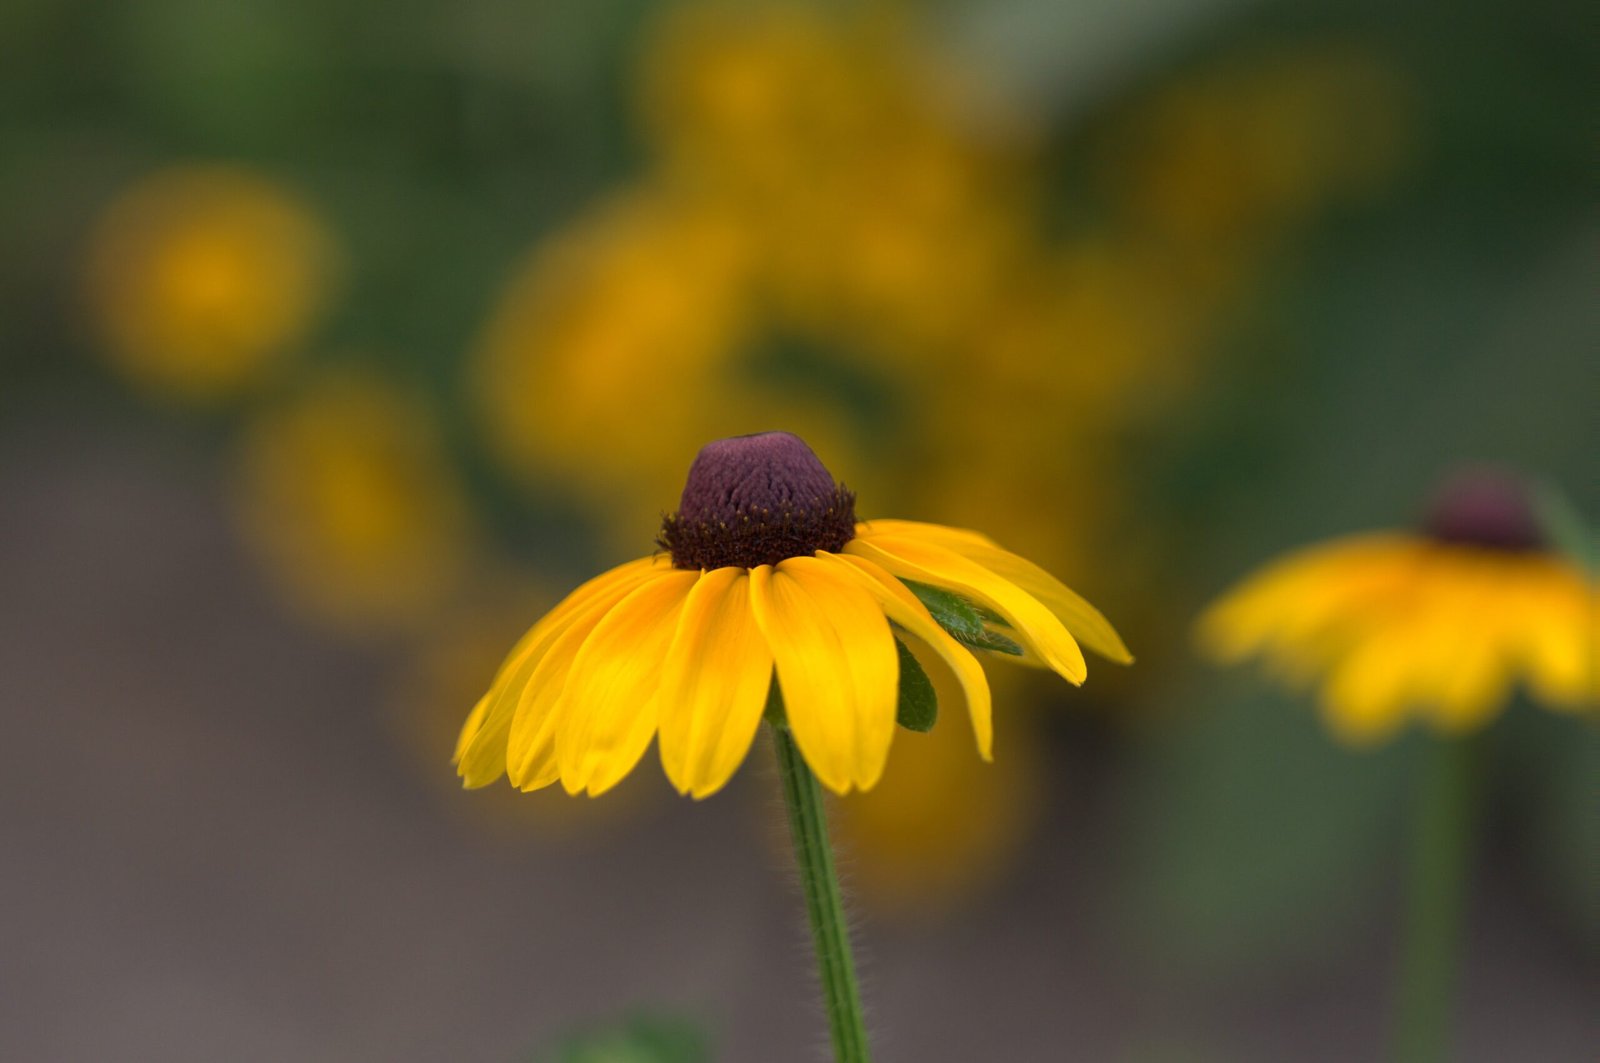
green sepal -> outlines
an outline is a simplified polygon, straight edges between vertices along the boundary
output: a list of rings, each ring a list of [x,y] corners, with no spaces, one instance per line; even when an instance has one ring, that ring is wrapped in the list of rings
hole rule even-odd
[[[1024,651],[1019,643],[997,632],[985,629],[978,636],[972,637],[954,636],[961,642],[970,648],[993,651],[1014,656],[1021,656]]]
[[[896,718],[899,725],[912,731],[926,733],[935,725],[938,713],[937,696],[930,679],[913,654],[900,639],[896,637],[895,641],[899,659],[899,686]]]
[[[763,716],[766,721],[775,728],[784,729],[788,727],[785,706],[775,669],[770,682],[766,704],[763,711]]]
[[[919,599],[938,624],[957,641],[971,648],[1019,656],[1023,653],[1022,647],[1011,639],[988,629],[985,622],[1006,623],[999,616],[945,589],[909,580],[901,580],[903,584]]]

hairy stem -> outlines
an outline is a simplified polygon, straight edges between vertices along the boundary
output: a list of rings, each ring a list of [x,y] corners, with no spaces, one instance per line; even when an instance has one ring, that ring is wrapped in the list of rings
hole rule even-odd
[[[867,1063],[870,1056],[853,959],[829,837],[821,788],[784,725],[771,726],[795,854],[803,886],[835,1056],[839,1063]]]

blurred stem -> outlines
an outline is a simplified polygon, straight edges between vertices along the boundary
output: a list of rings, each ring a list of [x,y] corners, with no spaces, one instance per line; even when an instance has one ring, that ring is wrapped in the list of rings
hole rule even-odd
[[[794,849],[803,886],[835,1056],[839,1063],[868,1063],[868,1045],[848,931],[829,838],[821,788],[784,725],[776,722],[771,728],[780,772]]]
[[[1394,1058],[1402,1063],[1436,1063],[1448,1058],[1454,1017],[1454,1003],[1470,863],[1475,791],[1476,744],[1471,738],[1440,738],[1430,741],[1418,783],[1413,816],[1403,946],[1399,976]]]

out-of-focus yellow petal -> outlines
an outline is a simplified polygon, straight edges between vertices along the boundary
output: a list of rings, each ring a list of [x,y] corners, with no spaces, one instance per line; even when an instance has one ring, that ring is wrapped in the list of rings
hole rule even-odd
[[[586,582],[555,607],[521,639],[501,667],[491,687],[467,721],[457,746],[456,764],[467,788],[480,788],[496,781],[507,769],[508,759],[528,759],[525,736],[519,746],[513,720],[532,689],[530,684],[546,654],[567,629],[573,619],[603,600],[611,604],[662,565],[657,559],[647,558],[624,564]],[[509,752],[524,751],[522,757],[508,757],[508,738],[513,739]]]
[[[1464,733],[1477,727],[1507,700],[1509,682],[1507,624],[1515,621],[1503,611],[1509,605],[1492,562],[1453,565],[1448,570],[1441,568],[1417,593],[1412,643],[1414,694],[1422,715],[1438,729],[1450,733]]]
[[[1412,677],[1412,642],[1397,632],[1390,632],[1387,637],[1370,637],[1344,655],[1330,673],[1323,690],[1323,715],[1330,729],[1340,739],[1354,746],[1373,745],[1392,735],[1404,720]]]
[[[881,774],[894,733],[900,664],[886,616],[868,591],[834,573],[827,564],[815,558],[798,557],[752,570],[751,583],[753,613],[771,648],[791,730],[808,763],[824,785],[840,794],[873,786]]]
[[[998,546],[979,533],[935,524],[900,520],[879,520],[858,525],[857,535],[870,542],[878,534],[918,540],[947,548],[1003,577],[1040,601],[1058,617],[1077,641],[1100,655],[1118,663],[1131,663],[1133,658],[1113,626],[1094,606],[1040,566]]]
[[[558,719],[557,751],[562,784],[570,794],[585,790],[596,797],[618,783],[635,766],[656,730],[657,714],[656,695],[660,685],[662,669],[686,597],[701,573],[672,570],[655,574],[606,613],[578,650],[555,711]]]
[[[679,791],[700,798],[716,792],[728,781],[745,757],[760,723],[773,673],[773,655],[752,611],[749,571],[731,566],[705,573],[688,593],[675,637],[668,652],[658,697],[660,755],[667,775]]]
[[[975,656],[940,627],[920,601],[899,581],[878,565],[862,557],[819,552],[817,557],[845,572],[873,595],[889,619],[906,630],[908,646],[921,664],[928,665],[930,656],[938,668],[948,671],[967,708],[980,754],[984,760],[991,760],[993,737],[991,694],[986,678]],[[919,642],[932,654],[917,653]]]
[[[460,731],[452,760],[452,764],[459,764],[466,751],[479,731],[490,707],[490,697],[485,695],[479,699],[469,714]]]
[[[1217,661],[1233,662],[1269,649],[1283,649],[1298,657],[1323,658],[1324,643],[1355,619],[1355,614],[1375,602],[1380,604],[1415,578],[1427,545],[1407,536],[1375,534],[1347,538],[1299,550],[1264,567],[1209,607],[1195,626],[1202,651]]]
[[[1554,709],[1600,708],[1600,589],[1596,589],[1576,567],[1552,561],[1539,579],[1523,590],[1516,650],[1528,673],[1529,686],[1535,697]]]
[[[898,577],[943,587],[969,598],[1000,614],[1015,630],[1022,641],[1060,675],[1075,684],[1081,684],[1088,674],[1081,650],[1061,621],[1040,601],[1005,578],[945,547],[897,536],[878,534],[868,540],[854,539],[844,547],[846,553],[867,558]]]

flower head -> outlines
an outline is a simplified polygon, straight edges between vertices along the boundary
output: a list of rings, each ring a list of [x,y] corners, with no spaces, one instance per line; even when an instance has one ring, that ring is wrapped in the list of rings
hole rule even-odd
[[[1498,472],[1480,470],[1454,479],[1436,496],[1420,534],[1382,533],[1351,537],[1308,548],[1272,563],[1210,606],[1197,627],[1203,649],[1222,662],[1260,655],[1292,682],[1321,681],[1322,708],[1332,730],[1350,742],[1370,742],[1389,736],[1412,714],[1449,733],[1477,728],[1506,703],[1513,683],[1524,682],[1536,699],[1555,710],[1600,704],[1595,662],[1600,658],[1600,589],[1579,567],[1548,549],[1523,483]]]
[[[838,793],[873,787],[882,772],[896,725],[902,678],[929,669],[964,701],[982,757],[991,757],[990,693],[977,655],[1000,654],[1053,670],[1079,684],[1087,672],[1079,642],[1116,661],[1131,660],[1115,630],[1092,606],[1051,576],[976,532],[906,521],[855,522],[853,494],[836,483],[805,442],[785,432],[721,440],[704,447],[691,468],[678,511],[664,519],[659,541],[665,552],[622,565],[580,586],[522,638],[465,724],[455,758],[468,787],[486,786],[508,772],[512,783],[527,791],[560,782],[569,793],[601,794],[623,779],[657,736],[665,772],[679,791],[701,797],[721,789],[741,763],[775,691],[797,744],[820,781]]]

